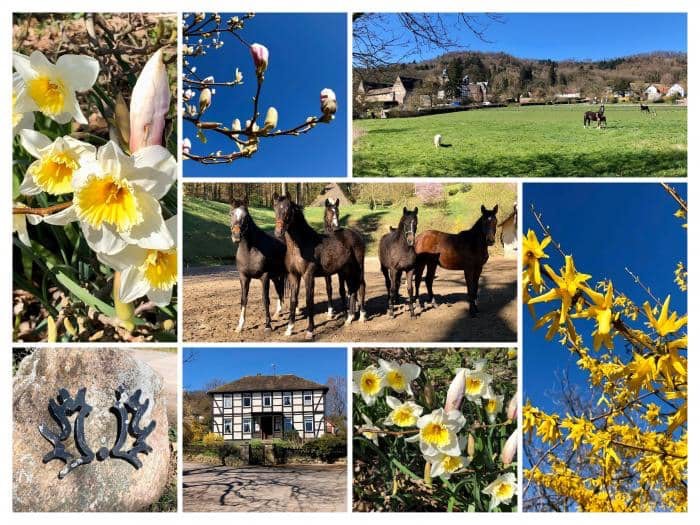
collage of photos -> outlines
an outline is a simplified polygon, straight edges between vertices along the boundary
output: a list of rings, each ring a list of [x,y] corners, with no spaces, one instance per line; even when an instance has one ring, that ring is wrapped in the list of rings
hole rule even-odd
[[[6,402],[11,429],[11,514],[87,512],[170,513],[175,521],[211,513],[251,513],[251,519],[289,519],[299,512],[362,520],[371,513],[492,513],[688,513],[688,35],[689,13],[284,12],[12,13],[12,314],[6,314],[12,403]]]

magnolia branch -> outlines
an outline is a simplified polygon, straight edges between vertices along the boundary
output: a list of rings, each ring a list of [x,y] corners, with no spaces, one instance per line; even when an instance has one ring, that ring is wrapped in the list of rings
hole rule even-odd
[[[19,215],[38,215],[44,217],[61,211],[69,207],[74,203],[71,201],[58,204],[47,207],[40,208],[20,207],[13,207],[12,213]]]

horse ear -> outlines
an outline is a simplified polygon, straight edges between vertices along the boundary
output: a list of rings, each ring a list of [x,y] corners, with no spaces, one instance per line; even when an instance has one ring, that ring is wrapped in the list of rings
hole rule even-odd
[[[273,203],[274,202],[276,202],[278,200],[279,196],[280,195],[276,192],[274,192],[272,196]]]
[[[404,215],[408,213],[408,211],[406,207],[404,205],[403,212]]]
[[[325,206],[327,207],[331,205],[329,204],[331,204],[329,199],[327,197],[325,201]]]
[[[232,212],[237,208],[238,208],[240,204],[238,200],[234,198],[232,201],[231,208],[231,212]]]
[[[484,205],[482,203],[481,207],[481,211],[482,215],[486,214],[487,211]]]
[[[336,198],[335,205],[336,207],[339,206],[339,198]]]
[[[249,204],[247,195],[245,196],[241,204],[245,207],[247,208]]]
[[[414,212],[413,210],[414,215],[417,215],[418,211],[418,208],[416,207],[414,207]]]
[[[498,203],[493,209],[493,214],[496,214],[498,211]]]
[[[288,190],[285,194],[285,196],[287,199],[291,201],[292,200],[289,192]]]

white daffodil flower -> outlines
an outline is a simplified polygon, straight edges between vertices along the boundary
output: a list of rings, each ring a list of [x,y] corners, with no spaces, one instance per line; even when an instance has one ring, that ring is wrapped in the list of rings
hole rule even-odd
[[[415,426],[424,409],[422,407],[411,401],[402,402],[396,398],[388,395],[386,397],[386,403],[392,410],[385,420],[383,424],[397,426],[402,428]]]
[[[61,137],[52,142],[48,137],[34,130],[25,129],[20,132],[20,140],[24,149],[36,159],[29,167],[20,188],[20,192],[25,195],[35,195],[44,192],[54,195],[59,195],[73,192],[72,182],[74,173],[83,165],[95,160],[96,148],[92,145],[75,139],[69,136]]]
[[[453,456],[459,456],[461,452],[460,441],[456,434],[462,429],[466,422],[465,418],[459,411],[453,410],[446,412],[441,408],[435,410],[430,414],[425,415],[419,418],[416,426],[419,428],[419,433],[406,439],[407,442],[412,442],[419,441],[421,453],[425,456],[434,456],[440,453]]]
[[[364,437],[371,441],[377,446],[379,445],[378,438],[385,435],[371,420],[369,417],[364,414],[360,414],[364,422],[364,425],[358,425],[354,428],[359,429],[364,429],[361,433]]]
[[[168,305],[171,301],[173,288],[177,282],[177,252],[175,244],[168,250],[145,249],[135,245],[128,245],[124,250],[112,255],[97,253],[98,259],[115,270],[122,272],[119,293],[119,300],[124,303],[130,303],[143,296],[147,296],[149,300],[160,306]],[[172,238],[177,240],[177,216],[172,216],[165,223]]]
[[[483,406],[486,412],[489,421],[492,425],[494,423],[497,416],[501,411],[503,407],[503,403],[504,395],[495,395],[489,387],[487,393],[483,397],[485,402]]]
[[[20,96],[26,87],[22,77],[17,73],[13,73],[12,112],[13,136],[15,136],[21,129],[29,129],[33,128],[35,120],[34,113],[31,111],[17,111],[17,102]]]
[[[450,476],[460,470],[467,467],[471,460],[465,457],[460,454],[456,455],[448,455],[441,453],[431,456],[425,456],[424,459],[431,465],[431,469],[430,473],[431,477],[436,477],[441,476],[448,480]],[[464,450],[467,440],[465,436],[459,436],[459,446],[460,450]]]
[[[379,364],[382,371],[386,378],[386,385],[396,392],[406,392],[409,396],[413,396],[410,383],[420,375],[421,369],[418,365],[411,363],[400,364],[396,362],[379,359]]]
[[[360,394],[367,405],[369,406],[373,405],[385,386],[385,378],[383,373],[375,365],[371,365],[363,370],[353,371],[353,393]]]
[[[41,215],[27,214],[13,214],[13,233],[17,233],[20,241],[27,246],[31,248],[31,242],[28,235],[27,222],[33,225],[36,225],[43,221]],[[12,207],[26,207],[26,205],[18,202],[14,202]]]
[[[517,485],[515,475],[509,472],[498,476],[495,480],[482,490],[482,493],[489,495],[491,498],[489,508],[489,512],[502,503],[508,503],[516,493]]]
[[[470,369],[457,369],[457,373],[463,371],[465,379],[465,395],[469,401],[474,402],[481,407],[481,398],[485,396],[489,390],[492,376],[484,371],[486,360],[479,360],[474,364],[474,368]]]
[[[125,249],[128,244],[135,244],[142,248],[156,250],[170,250],[175,243],[163,219],[159,200],[166,194],[176,178],[176,163],[171,154],[162,146],[151,146],[141,149],[131,157],[124,154],[116,143],[111,141],[98,150],[96,159],[76,171],[73,178],[73,204],[65,210],[45,218],[46,223],[64,225],[70,222],[79,221],[84,237],[93,251],[108,255],[113,255]]]
[[[60,124],[65,124],[74,119],[81,124],[88,124],[76,97],[76,92],[82,92],[91,89],[95,82],[99,73],[99,63],[94,58],[82,55],[67,54],[58,58],[56,64],[52,64],[41,51],[34,51],[29,57],[15,52],[13,56],[13,66],[24,82],[26,87],[19,95],[16,106],[18,112],[40,111]]]

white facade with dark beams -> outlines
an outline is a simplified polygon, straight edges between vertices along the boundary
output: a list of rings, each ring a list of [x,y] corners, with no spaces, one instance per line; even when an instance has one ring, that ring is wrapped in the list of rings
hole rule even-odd
[[[292,375],[279,375],[271,376],[257,375],[247,376],[207,392],[212,402],[212,431],[223,436],[224,440],[232,440],[239,441],[255,439],[265,440],[283,437],[284,433],[295,430],[303,440],[321,437],[325,431],[325,397],[329,387]]]

